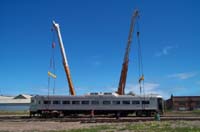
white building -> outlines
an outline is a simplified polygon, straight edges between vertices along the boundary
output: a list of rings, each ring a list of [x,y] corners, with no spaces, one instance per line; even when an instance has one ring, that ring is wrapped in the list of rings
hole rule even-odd
[[[7,111],[14,111],[25,110],[29,110],[31,99],[32,96],[24,94],[19,94],[21,95],[13,96],[4,96],[0,95],[0,110]]]

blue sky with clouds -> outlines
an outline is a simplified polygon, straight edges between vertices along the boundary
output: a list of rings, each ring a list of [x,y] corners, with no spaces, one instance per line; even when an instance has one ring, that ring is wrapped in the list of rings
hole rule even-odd
[[[171,0],[165,1],[153,0],[149,1],[141,0],[128,0],[124,1],[108,0],[72,0],[45,1],[35,0],[28,1],[24,0],[0,0],[0,15],[1,19],[0,24],[0,69],[1,73],[0,78],[0,94],[8,94],[10,95],[22,93],[35,94],[47,94],[47,74],[51,52],[52,34],[51,29],[53,20],[59,23],[68,59],[72,77],[75,88],[77,94],[84,94],[90,92],[114,92],[117,88],[128,35],[131,16],[134,9],[138,8],[140,12],[139,26],[142,49],[145,79],[145,93],[157,93],[162,95],[167,99],[171,94],[178,95],[200,95],[200,63],[199,59],[200,53],[200,24],[200,7],[200,2],[196,0]],[[132,91],[139,94],[138,79],[137,46],[136,35],[134,32],[133,41],[131,49],[126,91]],[[62,60],[58,44],[56,40],[55,59],[56,57],[56,72],[57,76],[56,83],[56,94],[69,95],[68,86],[62,64]]]

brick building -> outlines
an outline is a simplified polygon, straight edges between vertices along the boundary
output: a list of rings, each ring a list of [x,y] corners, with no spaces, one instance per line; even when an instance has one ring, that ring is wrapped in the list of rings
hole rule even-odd
[[[175,96],[171,95],[171,98],[167,100],[166,101],[166,107],[167,109],[176,110],[198,110],[196,109],[200,110],[200,96]]]

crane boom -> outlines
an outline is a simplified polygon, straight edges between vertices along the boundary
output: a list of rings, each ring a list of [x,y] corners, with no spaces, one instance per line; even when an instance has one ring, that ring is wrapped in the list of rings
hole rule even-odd
[[[119,82],[118,89],[117,93],[120,95],[124,95],[125,92],[124,91],[126,83],[127,74],[128,68],[129,56],[130,48],[132,40],[132,35],[134,30],[134,26],[137,18],[139,14],[139,11],[136,9],[133,14],[131,20],[130,29],[128,39],[126,50],[124,58],[122,67],[121,72],[121,74]]]
[[[70,91],[70,93],[71,95],[75,95],[75,92],[72,81],[69,68],[67,59],[63,43],[60,30],[59,25],[57,22],[56,24],[53,20],[53,26],[57,33],[58,38],[61,52],[62,56],[63,64],[64,68],[67,78]]]

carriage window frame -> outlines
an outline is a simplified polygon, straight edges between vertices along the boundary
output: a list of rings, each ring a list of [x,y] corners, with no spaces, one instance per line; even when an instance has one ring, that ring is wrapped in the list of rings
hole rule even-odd
[[[58,105],[62,103],[58,100],[53,100],[53,104],[56,105]]]
[[[130,105],[130,100],[123,100],[122,103],[124,105]]]
[[[45,100],[44,99],[43,104],[51,104],[51,101],[49,100]]]
[[[69,100],[64,100],[63,99],[62,104],[66,105],[70,105],[71,104]]]
[[[120,100],[113,100],[112,103],[114,105],[120,105],[121,104]]]
[[[99,105],[101,103],[97,100],[92,100],[91,103],[91,105]]]
[[[150,102],[149,100],[143,100],[142,103],[143,104],[147,105],[151,103]]]
[[[72,105],[80,105],[80,101],[78,100],[73,100],[72,103]]]
[[[107,100],[105,100],[101,103],[104,105],[110,105],[111,103],[111,101]]]
[[[135,105],[141,104],[140,103],[140,101],[136,100],[132,100],[132,104]]]
[[[35,104],[35,100],[33,99],[31,99],[31,103],[34,104]]]
[[[90,101],[88,100],[82,100],[81,103],[83,105],[89,105],[90,103]]]

